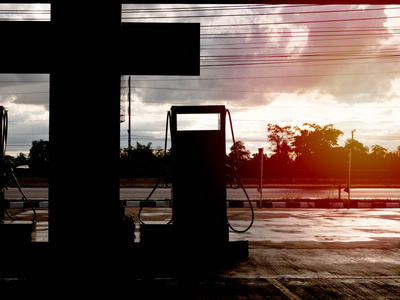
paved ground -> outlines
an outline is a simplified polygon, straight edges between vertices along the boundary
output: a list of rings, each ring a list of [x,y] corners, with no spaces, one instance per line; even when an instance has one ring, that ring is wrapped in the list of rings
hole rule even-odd
[[[394,209],[278,209],[264,209],[255,209],[255,221],[253,226],[247,233],[230,233],[230,240],[247,240],[251,242],[259,242],[275,244],[302,242],[338,242],[347,244],[353,242],[371,242],[376,243],[384,239],[388,239],[394,242],[400,241],[400,209]],[[171,209],[165,208],[143,208],[141,216],[145,223],[167,223],[171,217]],[[228,213],[228,219],[235,228],[242,229],[248,226],[251,216],[250,210],[243,208],[229,208]],[[137,220],[138,208],[126,208],[126,215],[133,214]]]
[[[146,296],[143,298],[152,299],[156,297],[182,299],[400,299],[400,209],[353,209],[349,210],[303,209],[256,209],[254,227],[247,233],[241,235],[234,233],[230,233],[230,240],[249,240],[249,257],[235,264],[209,269],[201,273],[190,272],[190,261],[185,261],[188,272],[179,277],[139,278],[128,279],[108,289],[115,291],[115,295]],[[170,208],[144,208],[142,215],[144,222],[165,223],[171,218]],[[230,221],[233,226],[240,228],[247,226],[250,215],[247,209],[230,209],[228,211]],[[82,281],[80,287],[85,286],[89,296],[95,289],[100,295],[106,288],[105,283],[111,282],[115,274],[109,274],[100,284],[87,285],[89,278]],[[135,261],[143,259],[131,253],[121,253],[127,263],[126,274],[134,267]],[[72,294],[75,277],[72,275],[60,285],[60,291],[68,291]],[[127,208],[126,214],[134,214],[137,220],[137,208]],[[40,210],[40,221],[45,223],[45,210]],[[9,286],[9,281],[2,280],[0,284]],[[35,281],[35,292],[39,290]],[[46,282],[38,282],[44,286],[46,286]],[[164,249],[160,249],[161,258]],[[29,217],[27,212],[22,216]]]
[[[226,299],[234,298],[241,299],[400,299],[400,209],[353,210],[293,209],[256,209],[256,220],[253,227],[248,233],[242,234],[231,233],[230,240],[248,239],[249,243],[249,257],[240,263],[196,279],[182,284],[181,280],[173,279],[154,280],[151,284],[153,288],[164,293],[177,293],[184,297]],[[169,209],[144,209],[142,218],[150,222],[167,222],[170,217]],[[237,227],[247,226],[249,219],[248,211],[241,209],[229,209],[231,224]],[[137,282],[139,288],[147,289],[148,285]],[[128,209],[127,213],[136,213],[137,209]]]

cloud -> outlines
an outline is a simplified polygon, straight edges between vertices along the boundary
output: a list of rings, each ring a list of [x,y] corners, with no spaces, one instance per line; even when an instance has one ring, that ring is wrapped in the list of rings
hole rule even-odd
[[[49,107],[49,76],[46,74],[0,74],[0,101],[4,103],[8,103],[30,105],[36,105],[43,106],[47,111]]]
[[[140,82],[136,86],[152,86],[158,89],[136,89],[135,92],[142,101],[197,104],[204,103],[227,103],[245,107],[271,104],[283,92],[314,93],[331,94],[337,102],[351,104],[368,102],[387,101],[390,97],[389,92],[393,90],[393,83],[399,77],[397,73],[400,63],[396,59],[396,50],[391,29],[387,27],[389,22],[388,15],[394,10],[384,10],[385,6],[316,5],[314,6],[272,6],[263,10],[251,8],[232,11],[201,11],[189,14],[209,15],[222,14],[243,14],[243,17],[196,18],[190,21],[200,21],[202,26],[201,54],[203,66],[200,77],[190,80],[158,81]],[[251,24],[251,26],[230,26],[206,27],[215,24],[223,25],[234,24]],[[233,67],[206,67],[214,64],[237,64]],[[232,38],[234,34],[245,36],[244,39]],[[243,78],[226,80],[218,79],[230,77]],[[339,21],[348,19],[360,19],[355,21]],[[336,22],[324,22],[327,20],[340,20]],[[204,38],[206,34],[214,39]],[[184,14],[174,11],[175,15]]]
[[[48,140],[49,120],[49,76],[44,74],[0,74],[0,105],[5,107],[8,111],[8,131],[7,154],[15,156],[21,152],[28,153],[33,140],[44,139]]]
[[[20,21],[29,20],[48,21],[50,20],[50,16],[49,12],[50,8],[50,4],[38,3],[37,4],[31,3],[0,3],[0,19],[5,20]]]
[[[146,109],[156,119],[164,120],[165,110],[174,104],[186,105],[205,104],[225,104],[231,110],[235,129],[239,138],[255,152],[259,146],[269,147],[265,142],[267,122],[285,123],[298,126],[303,122],[332,123],[345,132],[341,144],[349,137],[351,130],[357,129],[356,138],[368,145],[382,143],[385,148],[394,149],[396,141],[379,140],[384,129],[387,135],[396,135],[398,109],[396,108],[400,92],[399,63],[393,54],[398,55],[400,40],[397,36],[398,19],[389,17],[399,16],[399,10],[388,9],[384,6],[322,5],[276,5],[261,9],[252,7],[245,9],[224,11],[216,10],[189,12],[193,15],[242,14],[246,16],[235,17],[176,19],[162,19],[158,21],[201,22],[201,44],[202,68],[200,77],[134,77],[145,81],[132,82],[136,86],[154,87],[158,89],[135,89],[135,100],[139,102],[144,116]],[[205,67],[214,64],[236,64],[231,67]],[[334,20],[361,19],[356,21],[325,22]],[[211,26],[215,25],[250,24],[245,26]],[[190,14],[175,11],[174,16]],[[146,119],[147,128],[155,124]],[[241,79],[220,79],[236,77]],[[363,21],[366,17],[373,20]],[[148,10],[147,16],[153,16]]]
[[[314,61],[305,68],[293,68],[291,72],[299,74],[320,74],[325,75],[344,74],[340,76],[326,76],[305,78],[297,84],[297,89],[313,89],[332,94],[338,102],[352,103],[369,102],[385,99],[386,95],[391,88],[391,81],[399,77],[397,73],[400,63],[391,55],[395,55],[394,46],[387,42],[391,39],[390,31],[385,25],[387,21],[387,16],[384,6],[369,6],[363,8],[371,8],[375,10],[366,10],[351,6],[329,6],[316,8],[316,10],[327,10],[334,11],[352,9],[348,12],[320,14],[300,18],[307,20],[364,19],[355,21],[344,21],[321,23],[307,23],[308,32],[308,42],[302,53],[303,57],[316,55]],[[281,20],[286,21],[300,20],[288,15],[284,15]],[[326,53],[320,57],[318,53]]]

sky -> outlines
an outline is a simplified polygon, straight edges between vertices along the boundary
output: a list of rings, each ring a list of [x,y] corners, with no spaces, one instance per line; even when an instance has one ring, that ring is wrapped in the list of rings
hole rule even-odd
[[[8,138],[6,154],[16,157],[21,152],[28,155],[33,140],[38,140],[40,139],[49,140],[49,74],[0,74],[0,106],[4,106],[8,112],[9,117],[8,132]],[[15,21],[24,20],[31,20],[44,21],[49,20],[49,12],[50,6],[47,4],[0,4],[0,21],[11,20]]]
[[[270,152],[270,145],[267,140],[267,123],[298,126],[305,122],[323,125],[332,123],[345,134],[339,139],[339,146],[343,146],[346,139],[351,138],[351,131],[355,129],[354,138],[369,147],[378,144],[394,152],[400,141],[400,6],[306,5],[175,5],[136,4],[123,6],[122,22],[199,22],[201,27],[201,63],[200,76],[132,76],[132,145],[152,143],[154,147],[163,147],[166,115],[172,105],[225,105],[231,112],[236,139],[244,142],[247,149],[254,153],[261,147]],[[48,139],[49,74],[0,74],[0,102],[9,112],[9,135],[7,154],[16,155],[20,152],[28,153],[33,139]],[[38,19],[49,18],[48,13],[44,14],[48,6],[28,7],[28,14],[11,14],[9,6],[0,5],[0,19]],[[127,76],[122,76],[121,81],[122,110],[127,113]],[[128,147],[127,116],[121,126],[121,148]],[[229,130],[227,130],[227,152],[232,143]]]
[[[236,139],[244,141],[247,149],[254,153],[261,147],[270,152],[270,145],[267,140],[267,123],[298,126],[305,122],[323,125],[332,123],[345,134],[338,140],[341,147],[351,135],[351,131],[355,129],[354,137],[368,147],[377,143],[394,152],[400,143],[400,6],[306,5],[229,5],[155,5],[127,6],[123,7],[123,22],[201,22],[201,68],[199,77],[131,76],[133,100],[132,137],[134,142],[158,144],[163,138],[165,116],[171,105],[223,104],[231,111]],[[121,125],[122,146],[127,141],[126,122]],[[227,130],[227,152],[231,144],[230,134]],[[127,84],[125,76],[122,85]]]

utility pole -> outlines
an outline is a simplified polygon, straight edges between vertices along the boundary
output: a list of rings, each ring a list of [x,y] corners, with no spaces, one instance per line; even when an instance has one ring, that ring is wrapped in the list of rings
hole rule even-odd
[[[7,113],[6,109],[2,106],[0,106],[0,142],[0,172],[1,170],[0,177],[0,224],[2,223],[4,219],[5,199],[5,169],[4,162],[6,150],[8,121]]]
[[[354,139],[354,132],[356,132],[356,129],[354,129],[351,131],[352,139],[353,141]]]
[[[129,163],[131,160],[131,78],[129,75],[128,82],[128,155]]]
[[[350,148],[349,151],[349,162],[348,179],[348,200],[347,207],[349,210],[350,196],[351,190],[350,186],[351,182],[351,156],[352,152]],[[352,140],[354,140],[354,132],[356,132],[356,129],[353,129],[351,132]]]
[[[349,210],[350,206],[349,208],[350,199],[350,195],[351,187],[350,189],[351,179],[351,152],[352,152],[350,148],[349,150],[349,163],[348,180],[348,200],[347,207]]]
[[[260,177],[259,186],[260,198],[260,202],[259,207],[261,208],[262,206],[262,202],[263,186],[263,150],[265,149],[261,148],[258,148],[260,160]]]

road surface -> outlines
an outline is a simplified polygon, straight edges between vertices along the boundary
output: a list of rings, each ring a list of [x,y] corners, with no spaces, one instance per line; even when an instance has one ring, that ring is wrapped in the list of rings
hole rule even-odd
[[[185,273],[182,278],[164,277],[137,279],[128,277],[123,283],[117,282],[116,291],[126,291],[128,295],[142,295],[149,299],[173,298],[186,299],[346,299],[400,299],[400,209],[356,209],[350,210],[302,209],[264,209],[255,209],[255,225],[245,234],[230,233],[230,240],[249,240],[249,257],[237,263],[201,273]],[[142,218],[147,223],[158,223],[165,224],[171,218],[171,210],[166,208],[145,208],[142,212]],[[248,225],[251,217],[248,209],[240,208],[228,208],[228,215],[231,225],[239,229]],[[136,261],[142,259],[133,253],[127,252],[121,254],[124,258],[124,271],[134,269]],[[33,288],[42,294],[49,290],[47,279],[39,284],[32,284]],[[78,269],[68,277],[68,284],[73,287],[82,270]],[[138,208],[126,208],[126,215],[134,214],[137,221]],[[38,214],[43,224],[47,210],[39,209]],[[31,218],[31,210],[26,210],[17,217]],[[65,278],[60,279],[53,277],[54,281],[64,288]],[[36,228],[44,234],[48,229],[42,224]],[[72,209],[70,222],[74,222],[74,214],[79,212]],[[93,290],[103,290],[102,285],[93,285]],[[2,284],[14,284],[3,279]],[[42,267],[43,261],[39,260],[37,265]],[[25,262],[36,261],[33,257]],[[163,257],[162,248],[159,257]],[[101,245],[108,245],[106,240]],[[84,283],[88,282],[85,274]],[[116,274],[110,274],[111,279]],[[184,261],[190,265],[191,261]],[[23,280],[19,287],[27,280]]]
[[[166,279],[158,282],[159,286],[153,286],[153,291],[160,289],[167,291],[166,295],[176,296],[182,294],[183,298],[192,298],[239,299],[394,299],[400,299],[400,209],[374,210],[358,209],[350,210],[300,209],[255,209],[255,225],[245,234],[230,233],[230,240],[249,240],[249,258],[226,269],[219,271],[210,278],[202,278],[197,282],[191,283],[191,289],[186,290],[178,280]],[[147,208],[142,211],[142,217],[145,222],[167,223],[171,216],[171,210],[164,208]],[[248,209],[231,209],[227,210],[230,223],[238,229],[244,228],[249,224],[250,216]],[[138,208],[129,208],[126,213],[137,215]],[[139,284],[135,287],[148,293],[148,289]]]
[[[263,188],[263,199],[284,199],[288,200],[293,199],[317,199],[338,197],[338,189],[314,188]],[[359,188],[351,190],[351,199],[400,199],[400,189],[396,188]],[[145,199],[150,193],[152,189],[150,188],[120,188],[120,200],[135,199]],[[27,197],[31,199],[48,199],[48,188],[22,188]],[[151,199],[171,199],[171,188],[157,188]],[[245,199],[245,195],[241,189],[234,190],[228,187],[227,192],[227,199]],[[21,196],[17,188],[9,188],[5,193],[6,198],[11,199],[21,199]],[[246,189],[248,194],[251,199],[259,199],[259,194],[255,188]],[[342,191],[341,196],[342,199],[347,199],[347,193]],[[81,189],[77,189],[75,193],[79,194]],[[193,192],[195,192],[198,187],[193,187]]]

